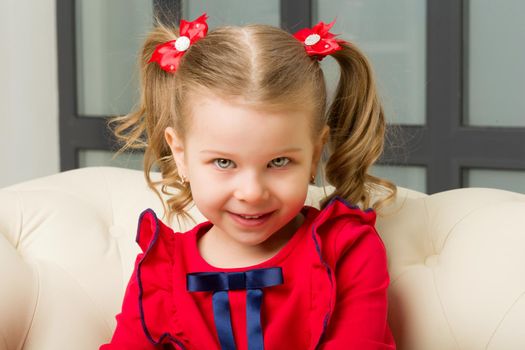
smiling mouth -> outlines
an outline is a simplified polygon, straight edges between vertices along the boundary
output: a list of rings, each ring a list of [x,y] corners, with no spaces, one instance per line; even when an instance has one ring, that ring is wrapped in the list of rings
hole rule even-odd
[[[275,211],[259,214],[239,214],[231,212],[229,212],[238,223],[245,225],[259,225],[265,223],[267,220]]]

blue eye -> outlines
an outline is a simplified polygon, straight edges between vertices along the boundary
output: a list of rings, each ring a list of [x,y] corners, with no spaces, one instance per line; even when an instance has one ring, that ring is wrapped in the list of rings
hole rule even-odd
[[[279,157],[274,159],[269,163],[273,166],[271,167],[280,168],[286,166],[290,161],[290,159],[286,157]]]
[[[232,167],[233,163],[231,160],[220,158],[216,159],[213,162],[218,168],[223,169],[227,169]]]

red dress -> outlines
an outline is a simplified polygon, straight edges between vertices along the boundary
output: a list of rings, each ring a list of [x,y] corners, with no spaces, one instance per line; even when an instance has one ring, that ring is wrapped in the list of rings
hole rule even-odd
[[[375,214],[372,210],[363,211],[336,197],[322,211],[306,206],[301,210],[306,219],[289,242],[272,258],[260,264],[244,268],[220,269],[207,264],[198,252],[197,239],[211,228],[211,222],[203,222],[185,234],[175,233],[160,221],[151,210],[144,211],[139,220],[137,241],[144,252],[137,256],[135,267],[127,288],[121,312],[117,317],[117,327],[110,344],[103,345],[100,350],[121,349],[191,349],[206,350],[221,349],[214,319],[214,309],[211,292],[188,292],[187,287],[187,274],[199,272],[245,272],[257,269],[281,267],[283,283],[263,289],[262,303],[260,307],[260,324],[266,350],[283,349],[323,349],[394,350],[396,346],[387,322],[387,290],[389,279],[384,245],[374,228]],[[236,349],[247,349],[247,290],[229,290],[227,294],[231,313],[231,323]]]

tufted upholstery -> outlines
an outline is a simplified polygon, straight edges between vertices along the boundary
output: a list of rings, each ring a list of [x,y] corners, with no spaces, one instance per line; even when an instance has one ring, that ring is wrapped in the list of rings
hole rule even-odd
[[[138,214],[149,206],[162,215],[162,204],[146,186],[141,172],[115,168],[84,168],[26,182],[0,190],[0,350],[26,350],[95,349],[110,338],[115,324],[114,316],[119,311],[122,297],[138,248],[134,242]],[[403,350],[491,349],[525,349],[525,195],[490,189],[459,189],[429,196],[401,188],[395,203],[385,209],[377,225],[387,249],[391,279],[389,321],[399,348]],[[312,205],[322,192],[320,188],[311,188],[308,204]],[[193,224],[185,222],[180,230],[187,230]],[[193,209],[197,221],[204,219]]]

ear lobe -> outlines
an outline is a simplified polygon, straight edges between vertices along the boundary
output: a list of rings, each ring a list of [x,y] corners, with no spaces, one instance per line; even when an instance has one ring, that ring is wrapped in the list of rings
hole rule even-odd
[[[167,127],[165,130],[164,135],[166,142],[170,148],[176,164],[180,177],[186,176],[186,171],[184,142],[178,135],[172,127]]]

